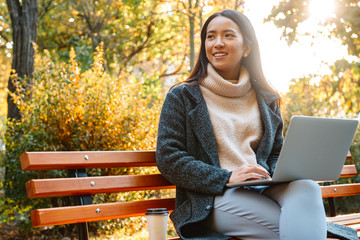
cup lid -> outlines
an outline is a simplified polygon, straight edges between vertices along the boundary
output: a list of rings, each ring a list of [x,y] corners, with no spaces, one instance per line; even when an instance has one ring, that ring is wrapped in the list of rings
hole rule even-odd
[[[167,215],[168,213],[167,209],[165,208],[150,208],[152,209],[147,209],[146,215]]]

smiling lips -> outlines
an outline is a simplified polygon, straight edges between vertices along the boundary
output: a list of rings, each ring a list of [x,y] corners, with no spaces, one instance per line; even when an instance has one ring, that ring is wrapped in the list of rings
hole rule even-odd
[[[213,56],[216,57],[222,57],[227,55],[227,53],[221,52],[216,52],[218,53],[214,53]]]

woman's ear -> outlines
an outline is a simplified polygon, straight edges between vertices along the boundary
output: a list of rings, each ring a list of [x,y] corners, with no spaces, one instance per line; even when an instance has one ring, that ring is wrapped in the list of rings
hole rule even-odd
[[[250,54],[251,50],[251,45],[250,44],[246,44],[246,46],[244,48],[243,57],[245,58]]]

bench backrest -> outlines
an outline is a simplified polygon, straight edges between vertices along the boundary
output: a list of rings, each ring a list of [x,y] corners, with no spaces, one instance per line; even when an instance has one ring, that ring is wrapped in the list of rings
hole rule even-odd
[[[29,198],[82,195],[102,193],[124,192],[131,191],[167,189],[174,189],[175,187],[159,174],[153,174],[151,175],[131,175],[87,177],[67,178],[35,179],[29,180],[26,184],[27,193]],[[129,167],[139,167],[156,166],[155,155],[154,151],[111,151],[107,152],[28,152],[24,153],[20,156],[21,166],[24,171],[29,171],[65,169],[106,168]],[[139,216],[143,216],[148,208],[168,208],[171,212],[174,208],[175,202],[175,198],[169,198],[165,199],[157,199],[127,202],[123,202],[96,204],[81,206],[62,207],[43,209],[38,209],[31,212],[32,223],[34,227],[84,222],[128,217]]]

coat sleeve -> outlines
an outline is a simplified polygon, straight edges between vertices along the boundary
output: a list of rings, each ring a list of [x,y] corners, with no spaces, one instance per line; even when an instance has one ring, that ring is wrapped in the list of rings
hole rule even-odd
[[[157,143],[156,156],[157,165],[160,171],[167,179],[178,187],[188,190],[208,194],[213,194],[217,195],[222,193],[231,174],[231,172],[206,163],[200,159],[196,159],[187,151],[187,133],[186,118],[187,113],[182,94],[177,87],[178,92],[173,90],[168,93],[163,105],[160,117],[159,123]]]
[[[275,102],[273,102],[272,105],[273,105],[272,108],[274,112],[280,119],[281,120],[276,131],[273,147],[268,159],[267,162],[270,169],[270,174],[272,175],[275,169],[276,164],[279,157],[280,151],[282,147],[283,143],[283,122],[281,114],[279,105]]]

